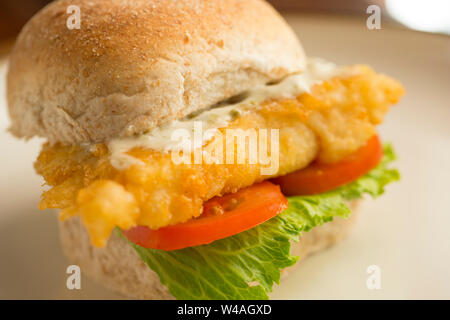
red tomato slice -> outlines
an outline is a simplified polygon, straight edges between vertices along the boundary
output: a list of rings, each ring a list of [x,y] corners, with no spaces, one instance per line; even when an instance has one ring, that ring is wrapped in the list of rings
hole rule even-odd
[[[160,249],[168,251],[175,250],[198,245],[207,244],[219,239],[225,238],[249,229],[270,219],[287,208],[288,204],[287,200],[280,191],[279,187],[267,181],[239,190],[238,192],[220,197],[216,197],[208,201],[204,204],[203,213],[199,218],[193,219],[185,223],[165,227],[155,230],[142,226],[138,226],[122,232],[132,242],[146,248]]]
[[[322,193],[331,190],[355,180],[369,171],[379,163],[383,154],[381,143],[377,135],[370,139],[359,149],[353,154],[338,163],[326,164],[315,162],[304,169],[270,180],[275,184],[279,185],[283,194],[288,196],[301,195],[308,195]]]

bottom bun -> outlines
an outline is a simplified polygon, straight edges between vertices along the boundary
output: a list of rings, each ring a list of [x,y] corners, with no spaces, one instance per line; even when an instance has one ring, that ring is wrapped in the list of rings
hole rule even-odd
[[[160,282],[158,277],[140,258],[134,249],[125,240],[113,233],[107,244],[103,249],[92,246],[88,235],[79,218],[73,218],[60,223],[60,237],[63,250],[70,261],[81,268],[81,272],[104,286],[127,297],[142,299],[174,299],[166,287]],[[350,202],[352,213],[348,219],[336,218],[332,221],[303,234],[298,242],[292,242],[291,253],[303,259],[307,256],[330,246],[347,236],[355,221],[357,201]],[[283,270],[283,277],[291,269],[295,266]]]

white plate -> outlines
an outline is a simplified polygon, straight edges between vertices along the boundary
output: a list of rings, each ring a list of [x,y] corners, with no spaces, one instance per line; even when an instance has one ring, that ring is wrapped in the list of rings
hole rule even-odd
[[[402,81],[408,92],[399,105],[393,108],[380,130],[384,140],[393,142],[400,158],[397,164],[402,174],[402,182],[389,186],[386,195],[376,201],[368,200],[362,206],[362,214],[356,229],[349,238],[330,249],[307,259],[274,290],[272,297],[276,299],[355,298],[359,299],[398,298],[450,298],[450,102],[450,41],[448,37],[387,28],[373,31],[366,30],[365,17],[347,19],[340,17],[310,15],[306,16],[289,16],[288,20],[299,34],[309,56],[322,56],[341,64],[366,63]],[[66,268],[69,264],[62,255],[58,242],[57,224],[54,212],[39,212],[37,208],[42,180],[33,172],[32,163],[39,151],[40,141],[35,139],[26,143],[13,138],[5,130],[8,125],[4,85],[5,67],[1,66],[0,117],[0,144],[2,152],[0,171],[0,298],[83,298],[120,298],[83,277],[81,290],[70,291],[66,289]],[[368,275],[365,271],[370,264],[381,267],[381,290],[370,290],[365,286]]]

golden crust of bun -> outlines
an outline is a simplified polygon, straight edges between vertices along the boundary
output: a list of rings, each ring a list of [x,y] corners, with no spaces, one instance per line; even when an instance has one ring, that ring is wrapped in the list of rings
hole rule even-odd
[[[106,141],[115,137],[138,134],[216,103],[260,84],[266,83],[303,70],[305,63],[303,50],[292,30],[275,10],[262,0],[89,0],[64,0],[51,3],[34,16],[23,29],[10,56],[7,89],[9,109],[12,121],[11,132],[20,137],[29,138],[36,135],[48,138],[51,143],[60,142],[71,144]],[[80,29],[69,29],[66,24],[71,14],[66,12],[69,4],[80,7]]]

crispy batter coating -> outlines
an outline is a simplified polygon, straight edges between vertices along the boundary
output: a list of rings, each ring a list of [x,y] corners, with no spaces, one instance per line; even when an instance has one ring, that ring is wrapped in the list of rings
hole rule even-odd
[[[261,175],[261,164],[174,164],[170,154],[136,148],[128,153],[144,162],[121,171],[114,169],[110,163],[108,148],[104,145],[98,145],[88,148],[46,144],[35,164],[36,170],[52,188],[43,193],[40,208],[62,208],[61,218],[65,219],[77,215],[81,216],[95,245],[104,246],[113,228],[117,226],[124,229],[140,224],[154,229],[186,221],[201,214],[203,202],[215,196],[236,191],[272,176]],[[358,149],[376,132],[375,126],[381,122],[390,105],[396,103],[403,93],[403,88],[398,82],[365,66],[353,66],[353,75],[345,78],[336,77],[313,87],[310,93],[304,93],[296,98],[267,101],[247,112],[230,123],[229,128],[269,128],[279,129],[279,168],[274,177],[304,168],[315,159],[325,162],[336,162]]]

